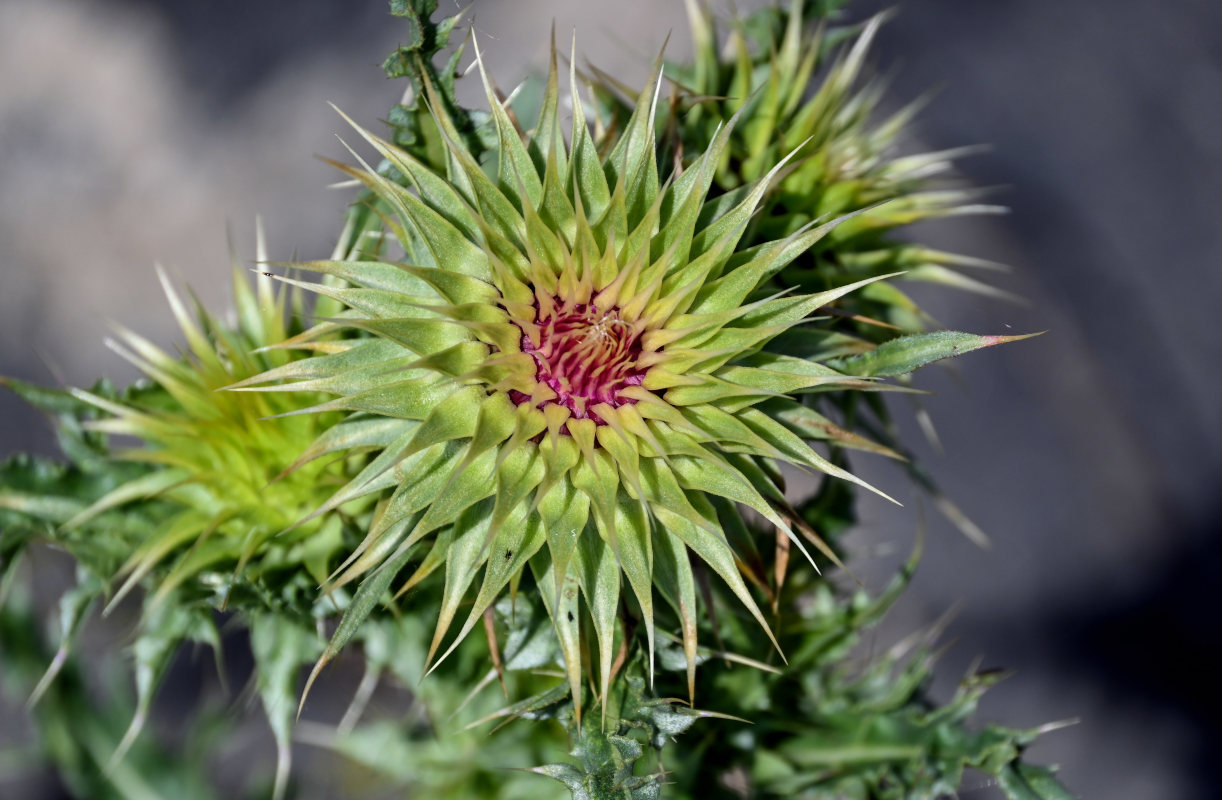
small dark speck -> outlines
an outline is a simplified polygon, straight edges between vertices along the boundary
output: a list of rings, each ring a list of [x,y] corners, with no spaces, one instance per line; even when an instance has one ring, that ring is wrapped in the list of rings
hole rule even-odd
[[[506,550],[504,555],[504,559],[506,560],[510,560],[512,558],[513,554],[512,550]]]
[[[262,272],[262,276],[263,275],[267,277],[274,277],[273,273],[267,272]]]
[[[569,622],[572,622],[574,619],[572,612],[567,612],[567,617]]]

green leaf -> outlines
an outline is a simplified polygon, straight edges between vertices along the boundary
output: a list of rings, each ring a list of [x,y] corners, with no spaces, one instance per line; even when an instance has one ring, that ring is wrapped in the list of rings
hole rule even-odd
[[[669,604],[673,607],[680,620],[690,703],[694,702],[698,641],[697,637],[698,621],[695,584],[687,549],[679,538],[668,531],[656,529],[654,535],[656,559],[654,576],[660,591]]]
[[[73,645],[84,623],[94,606],[105,591],[105,584],[101,579],[78,566],[77,571],[77,585],[62,595],[59,600],[59,631],[60,639],[56,653],[47,669],[31,693],[27,702],[28,707],[36,705],[51,683],[59,673],[67,660]]]
[[[1075,800],[1073,795],[1057,780],[1053,771],[1043,767],[1015,762],[1005,766],[997,774],[999,786],[1010,800]]]
[[[277,762],[273,798],[279,800],[285,796],[291,767],[292,738],[297,702],[297,683],[301,668],[315,659],[322,647],[315,634],[278,615],[262,614],[251,617],[250,639],[256,665],[255,675],[256,685],[263,707],[276,742]]]
[[[171,597],[159,603],[147,599],[140,630],[132,648],[135,665],[135,679],[137,696],[136,711],[127,730],[110,759],[111,768],[122,761],[145,725],[156,689],[178,647],[185,641],[194,640],[208,644],[218,651],[220,647],[220,638],[209,609],[189,606]]]
[[[902,461],[907,460],[902,454],[889,447],[875,442],[859,434],[841,427],[809,407],[787,399],[782,398],[771,401],[765,405],[759,406],[760,410],[777,420],[805,439],[829,442],[834,445],[874,453]]]
[[[556,565],[545,553],[541,553],[530,561],[537,586],[542,586],[541,600],[551,620],[563,660],[570,693],[572,698],[575,717],[580,720],[582,712],[582,662],[580,632],[581,621],[579,599],[580,595],[578,571],[580,567],[580,558],[569,561],[569,571],[558,581],[555,573]],[[549,588],[558,583],[559,590],[554,596]]]
[[[603,720],[607,718],[611,669],[615,652],[615,643],[620,601],[620,572],[613,549],[600,539],[590,527],[579,538],[578,547],[573,556],[573,568],[577,574],[589,609],[597,640],[600,669],[600,679],[599,686]]]
[[[333,635],[313,667],[302,693],[298,708],[299,713],[313,684],[321,670],[332,660],[359,629],[361,625],[382,600],[390,585],[414,552],[413,547],[403,549],[383,563],[362,581],[345,611]]]
[[[430,672],[440,665],[440,659],[434,663],[434,657],[451,624],[459,606],[478,570],[489,559],[488,536],[491,520],[491,504],[485,500],[468,508],[459,514],[453,525],[454,537],[445,554],[445,582],[438,614],[438,620],[426,659]],[[455,646],[467,632],[463,631],[455,642]],[[443,654],[442,659],[452,651],[452,647]]]
[[[940,331],[896,338],[882,344],[870,352],[839,360],[834,366],[846,374],[867,377],[884,377],[908,374],[930,363],[990,346],[1031,338],[1040,334],[984,336],[952,331]]]

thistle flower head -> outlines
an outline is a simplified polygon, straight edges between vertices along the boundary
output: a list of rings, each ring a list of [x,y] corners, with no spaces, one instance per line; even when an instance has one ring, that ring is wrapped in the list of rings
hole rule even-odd
[[[269,425],[264,419],[292,407],[284,396],[219,392],[224,387],[295,359],[296,353],[268,348],[290,334],[286,321],[290,292],[276,291],[272,279],[260,275],[254,289],[235,265],[233,280],[237,324],[230,327],[199,306],[195,315],[159,269],[159,277],[188,346],[185,355],[171,355],[136,333],[121,329],[111,348],[143,371],[151,387],[121,402],[82,390],[70,390],[78,399],[99,409],[103,415],[85,426],[103,434],[135,437],[141,445],[115,453],[117,458],[151,465],[154,469],[114,489],[65,523],[67,529],[89,526],[102,512],[134,503],[163,503],[167,518],[136,546],[119,574],[126,579],[111,599],[112,606],[147,576],[156,576],[157,599],[188,583],[194,592],[211,587],[223,605],[225,595],[236,585],[260,585],[268,575],[290,576],[302,565],[320,581],[327,573],[327,560],[340,546],[340,518],[316,519],[295,534],[271,540],[323,501],[334,486],[342,484],[345,465],[316,463],[288,471],[294,457],[339,415],[279,420]],[[212,576],[202,584],[194,580],[205,573]]]
[[[830,24],[831,9],[807,10],[808,0],[792,0],[787,9],[767,8],[722,26],[703,0],[687,0],[695,54],[690,62],[673,66],[674,95],[659,123],[662,164],[689,165],[707,149],[731,117],[738,117],[716,169],[713,193],[741,194],[787,156],[790,164],[773,180],[744,238],[751,244],[785,237],[811,222],[857,212],[774,277],[774,287],[807,290],[903,270],[905,282],[928,282],[1000,297],[1006,294],[963,270],[997,265],[892,237],[894,230],[918,222],[966,214],[995,213],[1005,210],[980,201],[981,191],[954,185],[947,180],[955,159],[976,151],[971,147],[900,155],[899,151],[909,124],[924,102],[919,99],[884,117],[882,82],[867,77],[870,49],[888,14],[880,14],[857,26]],[[845,301],[840,329],[874,343],[928,328],[929,318],[894,283],[875,285]],[[603,128],[613,135],[632,112],[634,92],[595,68],[591,75]]]
[[[325,661],[409,563],[401,594],[444,566],[445,589],[429,660],[456,647],[506,587],[516,587],[529,566],[561,642],[575,702],[580,703],[582,626],[593,629],[604,695],[623,631],[617,621],[622,600],[630,597],[653,653],[655,593],[674,607],[681,624],[690,682],[696,662],[696,595],[692,558],[719,575],[761,625],[767,626],[742,576],[722,525],[746,507],[761,515],[804,550],[773,465],[781,461],[857,481],[816,453],[775,414],[803,407],[787,394],[873,386],[822,365],[767,350],[770,341],[866,281],[814,294],[770,295],[759,287],[835,226],[809,227],[747,249],[740,240],[781,163],[736,199],[708,199],[734,124],[726,124],[699,159],[661,183],[654,136],[658,73],[641,95],[621,136],[603,154],[595,147],[576,88],[571,95],[573,123],[569,141],[561,135],[555,58],[534,133],[523,135],[485,77],[499,152],[488,172],[468,153],[444,112],[433,112],[447,148],[444,175],[375,136],[360,130],[386,161],[387,169],[343,167],[373,191],[390,232],[404,251],[402,261],[329,261],[300,264],[346,284],[292,282],[344,303],[347,309],[286,344],[320,351],[242,384],[243,389],[324,391],[339,396],[297,413],[347,411],[352,415],[308,451],[302,461],[351,444],[377,452],[368,467],[319,509],[320,514],[355,498],[385,493],[365,540],[336,574],[332,586],[365,576]],[[448,650],[440,650],[461,606],[472,592],[476,596]],[[361,335],[334,339],[344,329]]]
[[[259,275],[253,288],[235,263],[233,282],[236,323],[225,323],[198,306],[194,314],[162,272],[158,274],[186,341],[185,353],[171,355],[140,335],[121,329],[111,348],[142,370],[147,380],[123,393],[71,389],[68,394],[5,381],[37,404],[57,411],[68,452],[84,474],[67,473],[82,482],[69,497],[34,498],[8,495],[0,504],[54,526],[52,538],[80,560],[79,585],[61,600],[62,645],[32,697],[33,703],[55,679],[92,604],[106,597],[112,607],[138,585],[149,589],[132,653],[138,668],[136,711],[110,762],[118,764],[141,731],[158,682],[179,644],[190,639],[221,647],[212,612],[230,604],[248,614],[260,678],[258,686],[278,744],[277,797],[285,791],[290,759],[291,704],[279,695],[290,693],[295,666],[317,654],[312,627],[322,601],[315,590],[347,546],[348,513],[360,517],[362,500],[337,513],[298,522],[347,480],[359,458],[293,465],[293,458],[342,417],[337,413],[267,420],[298,405],[301,397],[219,391],[232,384],[301,359],[298,353],[273,346],[299,330],[301,292],[278,291],[269,276]],[[112,451],[111,435],[134,438],[139,446]],[[86,505],[82,486],[97,500]],[[260,235],[259,260],[266,260]]]

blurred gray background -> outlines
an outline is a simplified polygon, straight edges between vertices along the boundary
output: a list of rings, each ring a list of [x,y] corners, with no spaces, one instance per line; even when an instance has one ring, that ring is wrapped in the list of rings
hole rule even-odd
[[[1146,800],[1220,797],[1213,771],[1222,758],[1222,626],[1216,592],[1222,587],[1222,344],[1216,313],[1222,298],[1222,6],[1211,1],[906,0],[882,34],[872,60],[896,105],[936,87],[910,146],[938,148],[987,142],[993,149],[962,164],[962,173],[1013,209],[1007,217],[956,220],[918,232],[941,245],[1013,265],[1001,283],[1031,300],[1025,307],[943,292],[926,293],[927,304],[947,327],[985,333],[1049,330],[1042,338],[962,359],[955,371],[922,375],[946,454],[921,450],[945,490],[995,539],[992,550],[977,549],[921,503],[898,470],[861,458],[856,464],[871,480],[911,501],[900,511],[867,500],[859,539],[861,573],[880,576],[910,545],[921,516],[929,523],[927,554],[912,590],[880,636],[880,643],[959,608],[935,693],[944,698],[974,659],[1018,673],[987,696],[980,718],[1022,727],[1074,716],[1082,721],[1037,743],[1032,759],[1062,765],[1064,781],[1084,798]],[[3,0],[0,11],[0,375],[87,385],[102,374],[126,383],[134,372],[102,346],[110,319],[171,345],[175,332],[152,271],[161,262],[215,307],[223,307],[228,285],[227,226],[240,256],[252,257],[255,214],[262,214],[273,258],[321,257],[330,251],[348,195],[323,188],[339,176],[311,156],[345,157],[334,135],[345,131],[328,100],[374,129],[402,87],[382,78],[378,65],[404,34],[380,1]],[[552,20],[563,40],[576,27],[583,56],[634,83],[672,30],[668,55],[681,59],[690,49],[680,0],[476,0],[473,21],[491,71],[505,87],[544,63]],[[0,456],[19,450],[53,453],[49,426],[12,397],[0,393]],[[848,14],[861,19],[891,3],[859,0]],[[969,779],[964,799],[995,796],[982,780]],[[0,731],[0,748],[19,734]]]

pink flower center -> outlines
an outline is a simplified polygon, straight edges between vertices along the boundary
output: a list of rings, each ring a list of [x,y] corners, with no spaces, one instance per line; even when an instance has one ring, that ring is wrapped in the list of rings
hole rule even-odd
[[[634,399],[620,396],[624,387],[642,384],[645,371],[638,368],[636,362],[641,352],[639,329],[621,318],[617,308],[604,312],[591,304],[556,309],[536,322],[540,335],[537,347],[529,336],[523,335],[521,345],[523,351],[531,356],[536,366],[536,379],[554,392],[557,396],[545,402],[566,406],[576,419],[592,419],[601,425],[605,422],[590,409],[602,402],[612,407],[635,403]],[[509,394],[518,405],[529,401],[530,397],[516,390]]]

